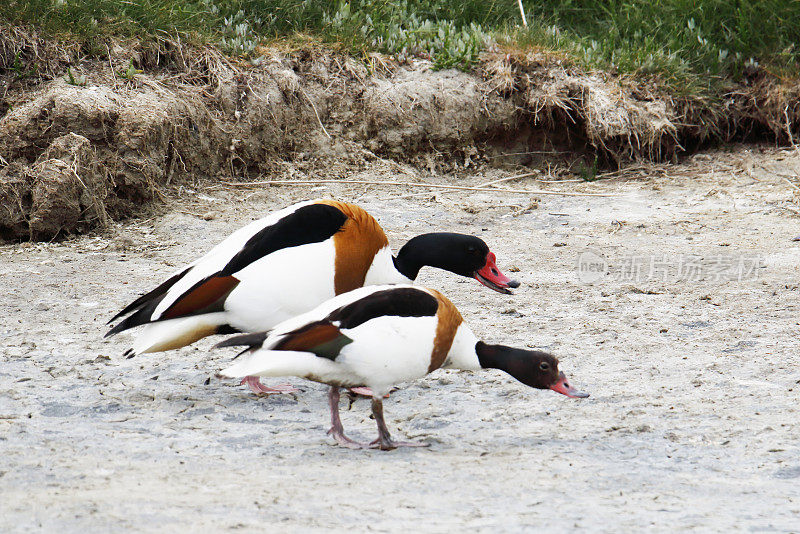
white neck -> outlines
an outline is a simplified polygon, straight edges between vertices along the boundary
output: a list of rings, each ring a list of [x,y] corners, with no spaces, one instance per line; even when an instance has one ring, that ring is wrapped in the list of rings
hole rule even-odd
[[[395,267],[392,254],[388,245],[381,249],[376,253],[372,263],[366,275],[364,283],[365,286],[373,285],[394,284],[410,284],[414,282],[399,272]]]
[[[467,370],[477,370],[482,369],[475,348],[478,339],[466,323],[460,323],[449,352],[442,367]]]

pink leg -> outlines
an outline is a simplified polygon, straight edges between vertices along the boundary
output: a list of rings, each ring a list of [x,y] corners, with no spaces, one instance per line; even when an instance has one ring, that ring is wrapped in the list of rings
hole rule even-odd
[[[331,386],[328,396],[331,415],[331,427],[327,433],[332,435],[339,445],[353,449],[359,449],[367,447],[367,445],[355,441],[345,436],[339,413],[339,399],[340,397],[339,388],[335,386]]]
[[[382,399],[378,397],[373,397],[372,402],[372,412],[377,424],[379,433],[379,437],[368,445],[372,448],[378,448],[382,450],[391,450],[400,447],[425,447],[430,445],[426,443],[393,441],[390,436],[388,429],[384,421]]]
[[[240,385],[247,385],[254,394],[271,394],[292,393],[299,392],[302,391],[290,385],[277,385],[273,387],[267,387],[260,383],[259,377],[255,376],[248,376],[241,381]]]

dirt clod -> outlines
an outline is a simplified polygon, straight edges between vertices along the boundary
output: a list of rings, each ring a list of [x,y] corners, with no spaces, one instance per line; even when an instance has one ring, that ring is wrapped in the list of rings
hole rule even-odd
[[[63,228],[72,229],[77,227],[82,218],[87,221],[95,219],[105,222],[106,216],[103,202],[106,192],[103,175],[98,172],[90,142],[86,137],[74,133],[70,133],[54,140],[30,169],[35,173],[30,176],[32,199],[28,223],[31,239],[50,239],[57,236]]]

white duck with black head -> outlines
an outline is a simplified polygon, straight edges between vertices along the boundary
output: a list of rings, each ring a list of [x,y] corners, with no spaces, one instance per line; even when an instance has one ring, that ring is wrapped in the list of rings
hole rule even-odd
[[[547,353],[484,343],[477,338],[451,302],[438,291],[417,286],[400,285],[365,287],[334,298],[309,312],[277,325],[271,332],[236,336],[216,346],[248,346],[234,364],[219,373],[222,377],[265,376],[296,376],[330,385],[331,434],[339,444],[350,448],[376,447],[384,449],[421,444],[393,441],[383,418],[383,398],[396,384],[419,378],[439,368],[475,370],[490,368],[503,370],[524,384],[537,389],[549,389],[571,397],[588,397],[572,387],[558,367],[558,359]],[[356,442],[344,434],[338,408],[340,387],[369,387],[372,391],[372,412],[378,427],[378,439],[368,444]]]

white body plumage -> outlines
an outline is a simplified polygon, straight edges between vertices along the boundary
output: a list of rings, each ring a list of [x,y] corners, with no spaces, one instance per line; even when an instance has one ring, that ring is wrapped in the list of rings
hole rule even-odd
[[[465,369],[480,369],[474,348],[477,339],[449,302],[437,292],[411,285],[385,285],[365,287],[334,298],[313,310],[277,325],[258,349],[241,355],[233,365],[223,370],[220,375],[230,377],[259,376],[264,377],[295,376],[345,387],[368,386],[377,394],[385,394],[396,384],[425,376],[431,370],[435,349],[444,350],[444,358],[434,368],[442,366]],[[410,288],[428,293],[439,304],[432,314],[417,316],[378,315],[352,328],[342,327],[346,320],[330,322],[351,342],[343,346],[334,359],[302,351],[273,350],[289,335],[305,326],[325,320],[334,311],[369,296],[388,290]],[[449,342],[449,347],[435,347],[436,343]],[[443,328],[453,332],[440,333]],[[441,298],[447,302],[443,307]]]

